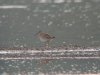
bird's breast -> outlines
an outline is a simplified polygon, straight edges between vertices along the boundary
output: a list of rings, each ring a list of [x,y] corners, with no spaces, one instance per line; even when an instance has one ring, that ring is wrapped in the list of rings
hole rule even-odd
[[[41,42],[46,42],[48,39],[40,37],[39,38]]]

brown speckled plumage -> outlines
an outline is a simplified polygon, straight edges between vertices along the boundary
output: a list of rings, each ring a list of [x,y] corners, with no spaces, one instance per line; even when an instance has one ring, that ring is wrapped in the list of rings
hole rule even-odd
[[[45,33],[41,31],[40,31],[35,35],[37,35],[41,42],[46,42],[46,44],[50,44],[48,43],[56,37],[50,35],[47,33]]]

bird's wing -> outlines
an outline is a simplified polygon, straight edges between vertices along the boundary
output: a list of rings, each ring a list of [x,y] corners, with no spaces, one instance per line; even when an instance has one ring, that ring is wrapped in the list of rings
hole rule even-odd
[[[45,38],[49,38],[47,39],[53,38],[48,34],[46,33],[44,34]]]

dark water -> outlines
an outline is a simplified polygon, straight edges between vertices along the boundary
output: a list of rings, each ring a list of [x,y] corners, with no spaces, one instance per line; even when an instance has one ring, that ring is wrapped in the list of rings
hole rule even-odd
[[[55,36],[56,38],[50,45],[57,46],[64,44],[76,44],[84,46],[92,46],[92,47],[100,45],[100,1],[98,0],[79,0],[81,2],[73,2],[78,0],[71,1],[68,2],[70,3],[61,3],[57,4],[53,2],[54,3],[42,3],[44,4],[39,3],[38,4],[39,0],[37,0],[37,3],[34,3],[33,0],[0,0],[0,6],[4,5],[24,5],[27,7],[22,9],[15,8],[5,9],[2,7],[0,7],[0,47],[23,47],[21,46],[28,47],[38,47],[42,45],[42,43],[33,35],[40,30],[47,32]],[[37,60],[0,60],[0,73],[7,72],[11,73],[16,72],[16,73],[21,71],[39,73],[39,72],[48,73],[52,72],[69,73],[100,73],[100,60],[98,59],[86,59],[74,60],[68,59],[70,60],[66,60],[60,59],[62,60],[52,60],[48,63],[46,64],[42,64]]]

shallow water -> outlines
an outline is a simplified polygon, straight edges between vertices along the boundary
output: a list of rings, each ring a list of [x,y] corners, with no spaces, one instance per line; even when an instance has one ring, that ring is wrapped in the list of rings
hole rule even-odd
[[[39,75],[44,74],[48,75],[67,74],[79,74],[77,75],[82,74],[96,74],[100,73],[100,50],[98,49],[82,49],[84,50],[80,49],[72,50],[73,49],[69,50],[59,50],[55,49],[57,50],[44,50],[44,51],[42,50],[1,50],[0,55],[0,71],[1,75],[3,73],[9,73],[13,75],[19,74],[24,75],[22,74],[31,75]],[[22,52],[24,51],[24,53]],[[17,53],[17,57],[16,55]]]
[[[32,2],[32,0],[27,1],[25,0],[17,1],[19,0],[7,1],[8,2],[1,0],[1,5],[0,10],[3,12],[0,12],[0,17],[1,15],[0,22],[0,47],[23,47],[21,46],[28,47],[38,47],[44,44],[40,42],[34,35],[36,33],[40,30],[41,30],[55,36],[56,37],[54,41],[51,42],[51,46],[58,46],[64,44],[76,44],[84,46],[99,46],[100,44],[100,20],[99,22],[100,16],[100,1],[90,0],[89,1],[85,0],[75,0],[70,2],[60,3],[36,3]],[[71,0],[67,0],[65,1],[69,1]],[[36,1],[39,2],[39,1],[40,0]],[[79,1],[81,2],[76,2]],[[62,1],[64,0],[60,0]]]
[[[100,1],[98,0],[46,0],[6,0],[8,1],[0,0],[0,48],[13,48],[11,47],[24,48],[22,47],[31,48],[35,47],[39,48],[45,45],[39,41],[34,35],[34,34],[40,30],[47,32],[53,35],[57,38],[50,43],[50,46],[58,47],[59,46],[72,44],[77,45],[91,47],[98,47],[100,44]],[[94,73],[100,73],[100,59],[92,58],[91,60],[90,58],[86,59],[53,59],[47,60],[41,59],[25,59],[17,60],[19,59],[14,60],[12,59],[8,60],[3,57],[7,55],[5,54],[2,55],[2,52],[0,52],[2,57],[5,59],[1,60],[0,61],[0,75],[31,75],[46,74],[55,75],[62,74],[60,75],[67,74],[77,74],[86,73],[86,74],[90,73],[90,75]],[[64,3],[62,2],[65,1]]]
[[[50,62],[46,63],[40,63],[40,60],[1,60],[0,63],[1,64],[0,67],[0,73],[2,74],[3,72],[14,73],[23,72],[27,73],[30,72],[28,73],[41,74],[39,73],[47,74],[51,74],[55,73],[56,75],[56,73],[60,74],[58,73],[63,74],[85,74],[83,73],[87,74],[90,73],[95,74],[100,73],[100,67],[99,63],[100,65],[100,60],[94,59],[90,60],[92,59],[78,59],[80,60],[74,59],[76,60],[72,59],[74,60],[70,59],[66,59],[66,60],[61,59],[59,60],[50,60]]]

